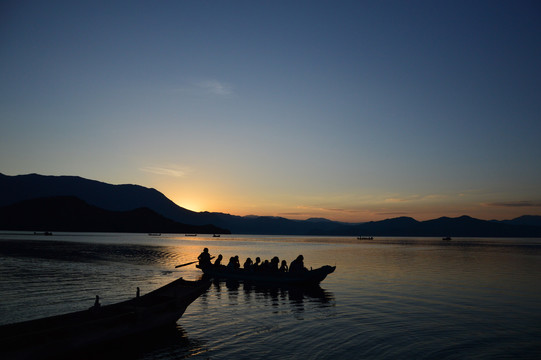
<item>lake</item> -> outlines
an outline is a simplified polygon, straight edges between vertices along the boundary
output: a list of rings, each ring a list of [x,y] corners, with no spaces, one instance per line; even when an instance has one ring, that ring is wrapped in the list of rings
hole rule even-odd
[[[201,272],[193,265],[175,269],[175,265],[194,261],[205,246],[212,255],[222,254],[225,259],[238,254],[242,264],[247,257],[269,259],[276,256],[289,262],[302,253],[307,267],[336,265],[337,269],[314,290],[256,288],[244,284],[217,282],[189,307],[174,329],[165,330],[88,357],[126,359],[436,359],[541,359],[541,239],[522,239],[457,238],[449,241],[433,238],[378,238],[366,240],[344,237],[263,236],[204,236],[127,234],[61,233],[46,236],[7,232],[0,235],[0,325],[83,309],[93,306],[95,295],[99,295],[103,306],[133,297],[138,286],[143,294],[180,277],[191,280],[200,278]]]

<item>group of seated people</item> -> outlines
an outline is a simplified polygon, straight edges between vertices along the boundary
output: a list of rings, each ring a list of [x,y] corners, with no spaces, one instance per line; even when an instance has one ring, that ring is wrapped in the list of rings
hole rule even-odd
[[[303,255],[299,255],[296,259],[292,261],[288,267],[286,260],[282,260],[281,263],[277,256],[273,257],[270,261],[268,260],[261,261],[260,257],[256,257],[255,262],[251,258],[247,258],[242,267],[244,269],[250,271],[259,272],[295,272],[308,271],[304,266]],[[207,247],[198,257],[200,267],[216,266],[217,267],[221,266],[236,270],[241,269],[239,258],[239,256],[234,256],[230,258],[227,265],[222,264],[223,257],[220,253],[212,265],[211,261],[212,257],[210,255]]]

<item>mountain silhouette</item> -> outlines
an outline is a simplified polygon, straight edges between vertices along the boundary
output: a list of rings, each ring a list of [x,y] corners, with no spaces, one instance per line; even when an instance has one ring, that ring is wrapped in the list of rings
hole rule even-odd
[[[363,223],[344,223],[321,218],[313,218],[305,220],[295,220],[270,216],[239,216],[216,212],[194,212],[177,205],[157,190],[137,185],[114,185],[75,176],[45,176],[36,174],[12,176],[0,174],[0,206],[5,206],[32,199],[63,196],[75,197],[94,207],[108,211],[127,212],[142,208],[149,210],[177,223],[204,226],[211,224],[221,229],[227,229],[236,234],[297,235],[391,236],[451,236],[534,237],[541,237],[541,216],[526,216],[511,220],[501,221],[488,221],[476,219],[466,216],[455,218],[444,217],[426,221],[418,221],[409,217],[403,217]],[[162,229],[155,232],[168,232]]]
[[[164,233],[229,233],[228,231],[211,225],[203,226],[186,225],[166,218],[145,207],[127,211],[115,211],[105,210],[88,204],[82,200],[75,197],[65,196],[42,198],[27,200],[14,204],[0,207],[0,229],[7,230],[36,231],[100,232]]]
[[[154,209],[162,209],[158,213],[171,218],[174,218],[162,212],[174,212],[175,216],[182,213],[189,214],[194,212],[178,206],[157,190],[136,185],[114,185],[75,176],[46,176],[35,174],[12,176],[0,175],[0,206],[7,205],[26,200],[38,198],[61,196],[74,196],[92,205],[105,209],[115,211],[125,211],[143,207]]]
[[[541,216],[525,215],[524,215],[517,218],[510,220],[505,220],[500,222],[513,225],[521,225],[534,226],[541,227]]]

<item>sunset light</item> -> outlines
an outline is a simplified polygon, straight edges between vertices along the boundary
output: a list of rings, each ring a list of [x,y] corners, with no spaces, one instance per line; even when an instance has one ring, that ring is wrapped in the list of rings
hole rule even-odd
[[[396,1],[388,7],[347,1],[336,7],[325,2],[312,6],[273,2],[230,5],[226,3],[172,2],[154,6],[136,1],[138,7],[112,3],[108,12],[91,2],[69,4],[33,2],[29,8],[12,3],[3,7],[2,52],[0,59],[1,84],[0,133],[0,172],[7,174],[73,175],[115,184],[134,184],[157,189],[180,206],[195,211],[209,211],[243,215],[281,216],[296,219],[322,217],[337,221],[360,222],[405,215],[420,219],[467,214],[484,219],[507,219],[526,214],[541,215],[541,158],[538,90],[541,76],[537,12],[524,3],[477,5],[448,3],[408,5]]]
[[[2,0],[0,12],[0,359],[214,359],[248,360],[325,359],[541,359],[541,0]]]

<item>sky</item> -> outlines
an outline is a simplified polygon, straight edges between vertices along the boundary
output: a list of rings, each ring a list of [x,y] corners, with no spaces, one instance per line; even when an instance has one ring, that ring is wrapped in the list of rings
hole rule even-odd
[[[467,215],[483,219],[510,219],[524,214],[541,215],[541,1],[250,1],[21,1],[0,1],[0,174],[74,175],[115,184],[135,184],[158,189],[177,204],[194,211],[214,211],[240,215],[267,215],[298,219],[321,217],[340,221],[359,222],[406,216],[419,220]]]

